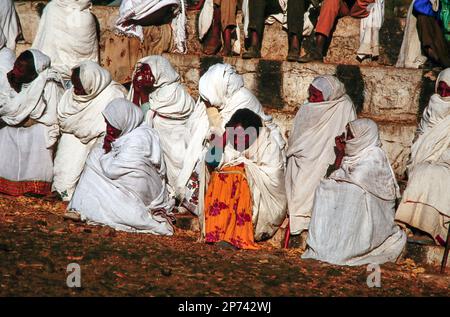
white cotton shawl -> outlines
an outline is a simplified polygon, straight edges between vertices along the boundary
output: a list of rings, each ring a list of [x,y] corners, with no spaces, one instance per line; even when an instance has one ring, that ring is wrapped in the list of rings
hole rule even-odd
[[[31,48],[39,49],[50,57],[52,63],[52,67],[59,71],[65,80],[70,80],[71,69],[82,61],[89,60],[99,63],[99,46],[95,18],[91,11],[91,0],[52,0],[46,6],[41,17],[37,33]]]
[[[63,87],[61,76],[55,70],[50,67],[50,58],[38,50],[30,49],[34,59],[35,69],[38,75],[36,79],[30,83],[22,85],[22,90],[18,94],[11,88],[6,91],[0,93],[0,115],[2,120],[7,124],[13,126],[20,124],[29,117],[43,124],[49,128],[46,142],[49,149],[56,141],[59,134],[59,128],[57,123],[56,110],[60,97],[60,88]],[[51,95],[50,100],[43,100],[44,89],[52,89],[46,93]],[[53,82],[57,84],[48,87],[48,82]]]
[[[301,106],[294,120],[293,127],[288,141],[286,179],[286,188],[290,219],[290,230],[294,235],[308,229],[309,220],[313,206],[314,194],[320,180],[324,178],[329,165],[334,163],[335,157],[334,149],[335,137],[343,133],[348,122],[357,118],[353,103],[345,91],[344,85],[334,76],[325,75],[317,77],[311,84],[322,91],[326,101],[319,103],[306,103]]]
[[[188,142],[190,141],[190,130],[187,126],[187,122],[194,110],[195,102],[180,81],[180,77],[167,59],[161,56],[154,55],[141,59],[138,64],[149,64],[155,79],[154,90],[150,93],[149,98],[150,110],[146,112],[145,122],[151,127],[158,131],[160,138],[165,160],[167,167],[167,172],[168,182],[172,190],[174,190],[178,176],[182,168]],[[129,100],[133,100],[134,87],[132,86],[130,90]]]
[[[377,0],[373,3],[369,4],[367,10],[369,11],[369,15],[361,20],[360,25],[360,46],[357,51],[357,55],[361,58],[368,56],[374,57],[379,56],[379,33],[384,21],[384,13],[385,7],[384,0]]]
[[[22,35],[22,30],[19,18],[14,5],[14,1],[10,0],[0,0],[0,31],[2,29],[5,36],[6,42],[6,47],[14,51],[16,47],[16,42]]]
[[[119,17],[115,24],[115,28],[118,33],[126,35],[130,37],[136,37],[143,41],[144,37],[142,26],[138,25],[130,25],[125,27],[120,24],[131,19],[139,20],[158,11],[162,8],[169,5],[177,5],[178,7],[176,16],[172,21],[172,30],[173,30],[176,47],[175,51],[179,53],[186,53],[186,21],[185,4],[184,0],[122,0],[119,10]]]
[[[240,153],[227,143],[219,168],[236,165],[244,163],[247,178],[252,198],[252,222],[255,229],[254,233],[256,241],[272,237],[279,228],[286,216],[287,208],[287,203],[284,184],[284,165],[283,152],[276,140],[272,137],[269,129],[265,127],[261,127],[259,136],[251,146],[246,150]]]
[[[414,1],[412,1],[407,14],[406,27],[405,27],[403,39],[400,51],[396,65],[396,67],[407,68],[417,68],[426,62],[427,58],[422,55],[421,45],[418,34],[417,27],[417,18],[414,16],[413,11]]]
[[[15,53],[10,49],[6,47],[6,38],[0,28],[0,91],[9,90],[10,86],[7,78],[7,74],[13,67],[15,59]]]
[[[196,104],[195,109],[187,124],[191,131],[191,139],[187,148],[182,170],[178,178],[176,187],[177,193],[183,197],[184,193],[184,188],[188,181],[192,173],[196,163],[200,160],[205,149],[205,143],[212,132],[223,133],[226,124],[234,113],[240,109],[246,108],[254,112],[262,118],[264,125],[268,127],[283,150],[285,145],[278,127],[272,121],[272,117],[265,114],[260,103],[257,99],[244,85],[243,79],[241,75],[237,74],[235,69],[230,64],[215,64],[209,68],[207,72],[200,78],[199,85],[199,93],[201,97]],[[206,111],[206,107],[201,98],[208,101],[211,105],[219,110],[220,118],[220,127],[210,127]]]
[[[436,93],[432,96],[428,105],[425,110],[418,129],[419,135],[417,139],[411,147],[411,157],[408,167],[409,181],[406,189],[403,195],[402,203],[418,203],[433,207],[440,213],[450,218],[450,195],[448,195],[448,188],[450,188],[450,97],[443,98]],[[439,82],[443,81],[450,85],[450,67],[441,72],[436,82],[436,89]],[[413,219],[417,223],[427,223],[428,219]]]
[[[125,88],[113,81],[109,72],[96,63],[91,61],[85,61],[80,64],[75,66],[75,68],[80,68],[80,82],[88,95],[76,95],[73,90],[73,87],[66,91],[61,100],[58,106],[58,119],[62,132],[67,133],[74,134],[82,143],[86,144],[103,134],[106,129],[106,124],[102,115],[102,112],[109,103],[111,101],[116,98],[123,98],[126,94]]]
[[[332,174],[328,179],[322,180],[316,192],[312,217],[307,240],[308,248],[301,258],[312,258],[338,265],[362,265],[370,263],[381,264],[390,261],[395,261],[401,253],[406,242],[406,235],[394,222],[395,208],[395,199],[398,194],[398,187],[392,169],[384,152],[380,147],[380,143],[377,125],[371,119],[359,119],[349,123],[354,138],[346,142],[346,152],[341,167]]]
[[[389,201],[400,197],[399,188],[396,181],[395,176],[385,152],[381,148],[381,142],[379,135],[377,124],[372,120],[363,118],[349,122],[349,126],[354,138],[346,141],[345,150],[345,155],[342,161],[341,167],[332,174],[329,178],[354,184],[360,187],[365,191],[383,200]]]

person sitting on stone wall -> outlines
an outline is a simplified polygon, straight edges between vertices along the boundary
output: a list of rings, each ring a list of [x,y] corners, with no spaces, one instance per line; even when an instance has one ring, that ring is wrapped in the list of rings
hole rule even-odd
[[[207,37],[204,47],[203,52],[208,55],[216,54],[223,45],[222,54],[224,56],[233,56],[232,39],[239,39],[237,33],[240,30],[236,28],[237,24],[236,17],[238,6],[241,6],[242,0],[202,0],[197,4],[189,9],[195,10],[201,8],[201,12],[199,18],[199,38],[202,40]]]
[[[292,0],[288,1],[278,0],[245,0],[242,8],[247,10],[246,18],[248,21],[243,24],[248,24],[247,31],[250,45],[247,51],[243,53],[242,58],[247,59],[261,57],[261,49],[264,30],[264,25],[265,21],[268,16],[281,13],[283,18],[287,20],[288,44],[288,50],[287,61],[299,61],[304,28],[304,16],[310,2],[307,0]]]
[[[415,228],[425,233],[439,245],[445,245],[450,218],[450,197],[449,193],[450,185],[450,67],[441,72],[436,82],[436,93],[432,96],[419,124],[417,138],[411,147],[411,157],[408,166],[408,183],[401,202],[396,212],[396,220]],[[426,240],[417,233],[416,238]]]
[[[357,119],[349,123],[345,133],[335,138],[337,153],[333,168],[336,169],[328,178],[321,181],[316,191],[307,242],[308,248],[302,256],[303,260],[310,258],[338,265],[351,265],[382,264],[386,262],[395,262],[401,254],[406,243],[406,235],[394,221],[396,199],[400,197],[399,190],[394,174],[387,157],[381,146],[377,124],[369,119]]]
[[[377,0],[323,0],[317,24],[315,30],[315,48],[300,58],[300,62],[323,61],[325,48],[330,38],[332,30],[339,17],[349,16],[360,19],[368,17],[371,9],[376,1]]]
[[[8,195],[19,196],[26,194],[41,195],[47,195],[51,193],[51,189],[53,177],[53,150],[59,136],[59,128],[57,118],[57,105],[63,93],[63,83],[61,77],[51,66],[50,58],[38,50],[30,49],[19,55],[14,64],[13,69],[6,75],[10,86],[3,86],[0,94],[0,192]]]
[[[91,12],[90,8],[92,4],[90,0],[83,0],[79,1],[71,0],[52,0],[45,6],[32,47],[41,51],[50,57],[53,68],[57,70],[63,78],[66,88],[71,87],[70,80],[72,72],[72,68],[83,61],[88,60],[95,62],[99,62],[99,47],[96,20],[95,16]]]
[[[186,53],[186,36],[185,32],[186,26],[185,6],[184,1],[176,0],[122,0],[119,10],[119,17],[116,22],[114,32],[105,37],[105,49],[102,58],[102,65],[111,72],[113,79],[122,84],[131,82],[134,67],[138,60],[146,56],[164,53],[174,51],[180,53]]]
[[[315,78],[309,87],[309,94],[308,101],[301,106],[295,117],[288,142],[286,178],[286,189],[289,209],[290,231],[292,235],[300,235],[308,229],[313,205],[315,191],[320,182],[326,175],[327,169],[335,159],[336,155],[333,149],[333,141],[335,136],[344,132],[346,124],[356,118],[355,108],[350,98],[346,93],[344,85],[335,76],[323,75]]]
[[[442,67],[450,67],[450,0],[417,0],[412,2],[408,12],[402,45],[396,67],[418,68],[431,67],[435,66]]]

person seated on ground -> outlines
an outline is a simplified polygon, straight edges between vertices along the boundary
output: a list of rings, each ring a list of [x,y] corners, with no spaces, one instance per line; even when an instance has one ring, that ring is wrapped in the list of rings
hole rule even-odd
[[[194,110],[195,102],[181,83],[179,74],[175,70],[167,59],[157,55],[144,58],[139,61],[136,67],[130,92],[130,99],[144,110],[145,122],[157,131],[159,135],[162,148],[167,169],[168,184],[173,194],[176,184],[176,180],[181,170],[187,146],[190,139],[189,131],[187,127],[187,123]]]
[[[186,27],[185,5],[184,1],[176,0],[122,0],[119,10],[119,16],[115,24],[115,28],[114,33],[106,36],[104,53],[102,57],[102,63],[111,73],[113,78],[118,82],[122,84],[130,82],[134,67],[138,60],[146,56],[160,54],[173,51],[181,53],[186,53],[186,43],[187,39],[185,31]]]
[[[349,265],[382,264],[390,261],[395,262],[402,252],[406,242],[406,234],[394,223],[395,203],[400,194],[396,179],[387,157],[381,146],[377,124],[369,119],[358,119],[349,123],[346,132],[336,138],[337,157],[334,166],[335,170],[328,178],[321,181],[316,192],[307,242],[308,248],[302,256],[303,260],[310,258],[338,265]]]
[[[419,68],[436,67],[450,67],[450,1],[446,0],[437,1],[435,0],[416,0],[411,3],[408,13],[407,18],[402,45],[396,67]]]
[[[174,234],[172,211],[175,202],[169,198],[165,180],[165,165],[160,146],[157,132],[144,123],[144,116],[141,109],[129,101],[123,98],[117,98],[110,102],[103,112],[107,127],[107,132],[103,144],[97,143],[91,151],[86,162],[85,167],[68,207],[68,214],[79,215],[82,220],[92,224],[107,225],[117,230],[141,233],[150,233],[160,235],[170,235]]]
[[[308,230],[313,204],[315,191],[320,182],[326,175],[328,166],[334,162],[336,155],[333,149],[334,137],[344,132],[348,122],[356,119],[356,112],[352,101],[346,93],[344,85],[335,76],[327,75],[315,77],[308,89],[309,95],[308,100],[300,108],[296,115],[288,142],[286,180],[286,185],[291,235],[297,235]]]
[[[78,1],[74,0],[52,0],[45,6],[32,47],[41,51],[50,57],[53,68],[60,72],[66,84],[66,88],[70,88],[71,69],[82,61],[89,60],[99,63],[99,47],[96,20],[95,16],[91,12],[91,0],[85,0]]]
[[[436,93],[432,96],[428,105],[424,112],[418,128],[418,136],[411,148],[411,157],[408,166],[408,183],[401,202],[396,212],[396,220],[430,235],[437,244],[444,245],[447,238],[450,215],[450,197],[449,193],[450,183],[450,67],[441,72],[436,82]]]
[[[10,49],[6,46],[7,40],[0,27],[0,91],[8,90],[10,86],[7,77],[7,73],[12,70],[15,60],[15,52]]]
[[[200,217],[204,217],[204,238],[206,243],[213,243],[223,241],[230,244],[239,249],[257,249],[256,241],[267,239],[273,236],[286,217],[287,204],[284,186],[284,163],[282,151],[268,129],[263,124],[261,117],[252,111],[244,108],[236,111],[225,126],[226,130],[222,137],[216,136],[212,146],[205,157],[206,163],[212,171],[208,188],[204,197],[204,209]]]
[[[199,37],[202,41],[207,35],[207,38],[203,48],[203,53],[210,55],[216,54],[223,45],[222,54],[224,56],[233,56],[232,41],[233,37],[236,41],[238,37],[236,33],[239,30],[236,30],[237,24],[236,17],[238,6],[241,6],[242,1],[234,0],[202,0],[195,6],[189,9],[197,9],[202,8],[199,18]]]
[[[367,17],[370,13],[370,6],[374,4],[376,0],[323,0],[318,20],[315,31],[316,43],[315,48],[300,58],[300,62],[323,61],[324,53],[327,42],[330,38],[332,30],[339,17],[349,16],[360,19]]]
[[[299,61],[300,55],[304,24],[304,15],[309,4],[309,0],[293,0],[289,1],[273,0],[250,0],[248,3],[249,18],[248,29],[248,36],[250,39],[250,46],[247,51],[243,53],[242,58],[247,59],[261,57],[261,49],[264,30],[264,25],[266,17],[273,14],[286,12],[287,17],[288,47],[289,45],[287,59],[289,61]]]
[[[264,114],[262,107],[257,99],[244,85],[243,77],[229,64],[214,64],[199,80],[199,93],[200,97],[191,116],[188,121],[187,126],[190,133],[190,141],[186,150],[182,168],[177,180],[176,192],[182,206],[197,215],[199,214],[198,201],[199,195],[206,187],[204,156],[215,134],[223,136],[225,125],[236,111],[243,108],[250,109],[261,117],[263,121],[263,125],[269,128],[273,136],[283,150],[285,145],[277,125],[272,122],[272,117]]]
[[[126,97],[126,89],[112,80],[109,72],[93,61],[84,61],[73,68],[71,79],[73,86],[66,91],[58,105],[57,112],[61,134],[54,162],[54,173],[53,188],[58,196],[64,201],[70,201],[82,171],[89,152],[96,142],[103,137],[106,131],[106,126],[102,112],[112,99]]]
[[[15,51],[17,41],[23,40],[22,29],[18,15],[15,8],[14,1],[10,0],[0,0],[0,30],[3,30],[4,35],[6,39],[6,47],[14,51]]]
[[[26,194],[41,195],[51,194],[51,186],[53,178],[53,148],[59,135],[56,112],[57,105],[63,93],[63,83],[60,75],[50,67],[50,58],[38,50],[30,49],[21,53],[15,62],[13,68],[7,75],[10,87],[3,87],[0,95],[0,192],[9,195],[18,196]]]

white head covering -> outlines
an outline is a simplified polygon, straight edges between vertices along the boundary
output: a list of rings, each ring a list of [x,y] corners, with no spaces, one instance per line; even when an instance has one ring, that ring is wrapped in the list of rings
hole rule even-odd
[[[437,94],[437,89],[440,82],[445,82],[449,87],[450,85],[450,68],[447,68],[440,72],[440,73],[436,81],[435,87],[435,91]],[[439,96],[440,98],[446,102],[450,102],[450,96],[446,97]]]
[[[355,156],[365,149],[372,147],[377,147],[381,146],[381,142],[379,136],[378,126],[373,120],[362,118],[349,122],[349,127],[354,137],[354,138],[346,141],[345,150],[345,154],[348,156]]]
[[[322,75],[317,77],[312,81],[311,85],[313,86],[322,92],[325,101],[331,101],[336,100],[342,97],[346,92],[344,84],[336,77],[331,75]]]
[[[105,69],[95,62],[87,60],[82,62],[72,69],[80,68],[80,80],[83,87],[87,95],[77,95],[73,93],[73,99],[77,101],[84,102],[90,100],[94,98],[98,95],[111,83],[112,79],[109,71]]]
[[[153,55],[144,58],[140,60],[138,64],[148,64],[150,67],[153,75],[155,79],[154,87],[159,87],[173,83],[179,81],[180,77],[171,64],[167,59],[162,56],[158,55]]]
[[[228,64],[215,64],[209,68],[207,72],[200,78],[199,85],[199,93],[202,98],[207,101],[213,106],[219,109],[223,109],[227,100],[236,92],[244,86],[244,81],[241,75],[237,73],[234,67]]]
[[[345,152],[341,167],[332,174],[330,178],[355,184],[375,196],[384,200],[394,200],[398,197],[400,197],[399,188],[396,181],[395,176],[385,152],[381,148],[381,142],[377,125],[373,120],[364,118],[354,120],[349,123],[350,129],[354,135],[353,139],[346,141]]]
[[[137,106],[131,102],[124,98],[117,98],[110,102],[102,113],[106,120],[114,127],[122,131],[121,136],[125,135],[141,125],[143,121],[144,117],[142,110]]]
[[[33,56],[35,69],[38,75],[39,74],[43,72],[43,71],[51,66],[51,61],[49,57],[45,54],[39,50],[35,49],[29,49]]]

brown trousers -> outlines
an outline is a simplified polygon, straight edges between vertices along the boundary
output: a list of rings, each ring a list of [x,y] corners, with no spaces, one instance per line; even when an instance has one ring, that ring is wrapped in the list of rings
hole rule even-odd
[[[236,17],[238,2],[238,0],[214,0],[214,4],[218,6],[220,6],[221,16],[221,24],[222,30],[225,30],[227,27],[232,26],[236,26]]]
[[[417,16],[417,29],[422,48],[424,49],[428,47],[432,49],[436,56],[429,56],[444,67],[450,67],[450,45],[446,41],[442,30],[438,22],[435,18],[419,14]]]
[[[329,37],[330,35],[336,20],[341,17],[350,16],[356,18],[364,18],[368,16],[367,6],[371,3],[375,3],[375,0],[357,0],[353,2],[355,4],[351,5],[353,1],[339,0],[323,0],[322,5],[320,13],[316,27],[316,33],[319,33]]]

